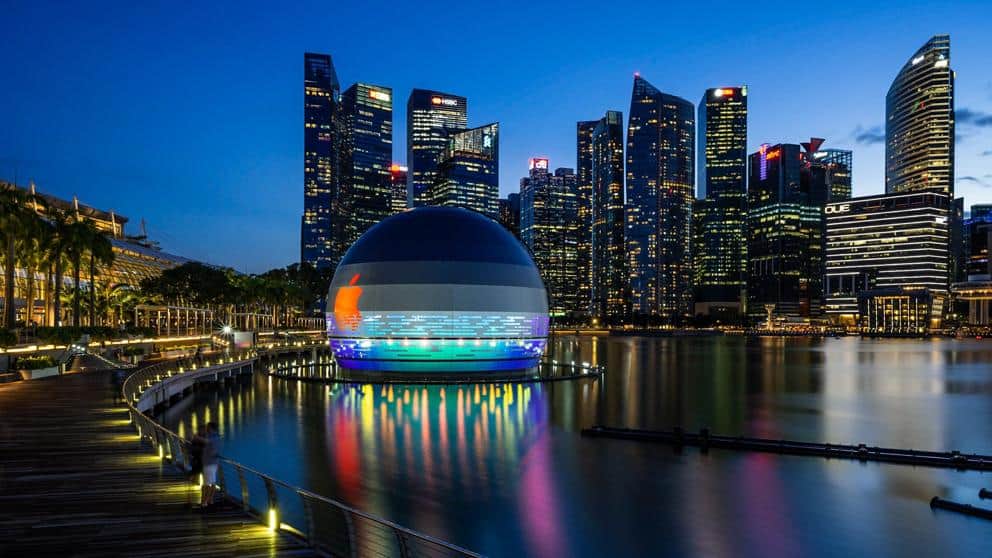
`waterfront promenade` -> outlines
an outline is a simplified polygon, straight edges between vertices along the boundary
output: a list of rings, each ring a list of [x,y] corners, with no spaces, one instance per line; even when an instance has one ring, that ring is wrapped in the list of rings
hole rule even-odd
[[[197,556],[314,556],[300,540],[270,530],[237,508],[200,515],[189,508],[199,495],[177,470],[141,445],[113,383],[111,371],[102,370],[0,385],[0,556],[70,555],[75,556],[153,556],[168,555]]]

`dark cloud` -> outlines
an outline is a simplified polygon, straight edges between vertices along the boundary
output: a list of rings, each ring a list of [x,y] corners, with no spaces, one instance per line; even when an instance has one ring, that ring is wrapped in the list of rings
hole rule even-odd
[[[992,149],[988,150],[986,150],[981,153],[981,156],[992,156]]]
[[[992,127],[992,114],[964,108],[955,111],[955,117],[956,123],[971,125],[978,127]]]
[[[973,176],[961,176],[956,179],[956,182],[964,182],[971,183],[984,188],[992,188],[992,183],[990,183]]]
[[[854,131],[853,134],[855,141],[860,144],[870,145],[884,143],[885,141],[885,134],[881,127],[882,126],[873,126],[866,129],[859,125]]]

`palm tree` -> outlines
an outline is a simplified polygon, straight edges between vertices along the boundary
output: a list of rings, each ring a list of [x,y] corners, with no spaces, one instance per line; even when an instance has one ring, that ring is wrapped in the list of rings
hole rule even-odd
[[[52,205],[46,208],[45,216],[51,228],[51,249],[49,253],[50,261],[54,268],[54,293],[53,297],[54,308],[53,317],[51,322],[53,326],[57,327],[61,325],[62,311],[62,297],[63,281],[66,259],[68,257],[74,229],[75,219],[74,213]]]
[[[111,242],[96,226],[92,221],[84,221],[86,231],[85,238],[87,250],[89,257],[88,268],[89,276],[88,303],[89,325],[96,326],[95,301],[95,280],[97,265],[109,266],[113,263],[114,254]]]
[[[87,248],[91,231],[90,226],[84,221],[77,218],[68,226],[67,251],[72,266],[73,280],[72,313],[72,326],[77,328],[80,324],[81,310],[81,299],[80,292],[82,257]]]
[[[20,243],[20,253],[18,258],[25,273],[25,281],[26,321],[31,321],[34,316],[34,304],[37,279],[37,275],[46,265],[52,245],[51,227],[41,219],[35,219],[26,232],[26,237]]]
[[[0,239],[3,245],[4,291],[4,323],[7,328],[13,328],[15,323],[16,315],[14,284],[18,241],[27,237],[27,231],[33,228],[38,217],[34,210],[30,207],[30,203],[35,199],[34,195],[19,189],[12,185],[5,183],[0,188]]]

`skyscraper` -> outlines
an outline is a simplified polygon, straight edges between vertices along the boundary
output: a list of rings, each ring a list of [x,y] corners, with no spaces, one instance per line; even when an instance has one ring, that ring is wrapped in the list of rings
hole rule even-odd
[[[341,254],[369,228],[391,214],[392,108],[392,92],[390,88],[362,83],[357,83],[346,90],[341,97],[339,124],[341,135],[341,170],[339,184],[339,193],[344,213],[347,217],[347,225],[334,234]]]
[[[553,175],[548,172],[549,159],[533,158],[529,164],[529,176],[522,179],[520,184],[521,238],[530,251],[541,274],[549,294],[549,307],[552,316],[563,316],[586,311],[577,296],[578,275],[576,266],[578,234],[577,207],[577,185],[574,170],[569,168],[557,168]]]
[[[748,195],[748,277],[747,282],[748,314],[754,317],[765,316],[765,305],[773,306],[776,314],[797,317],[816,317],[820,315],[822,300],[824,206],[828,197],[824,167],[815,163],[814,154],[824,140],[814,139],[800,147],[794,144],[762,145],[757,153],[750,155],[750,173]]]
[[[509,193],[506,199],[502,198],[498,199],[499,209],[499,214],[498,221],[517,238],[520,239],[520,216],[521,210],[520,197],[520,193]]]
[[[842,201],[850,199],[852,195],[852,170],[853,154],[851,150],[829,149],[822,149],[812,155],[817,162],[825,167],[829,201]]]
[[[628,280],[626,270],[623,187],[624,179],[624,155],[622,113],[618,111],[608,111],[604,117],[598,121],[593,131],[591,140],[592,160],[591,168],[592,188],[592,311],[594,315],[614,324],[628,315]]]
[[[334,217],[332,213],[338,170],[335,121],[339,91],[339,86],[331,57],[325,54],[305,53],[304,58],[304,211],[301,224],[301,262],[309,263],[321,269],[335,266],[341,254],[334,251],[332,233]]]
[[[407,102],[407,160],[409,168],[408,203],[410,207],[418,206],[426,204],[426,193],[437,179],[439,165],[446,154],[450,132],[467,129],[467,101],[465,97],[434,91],[413,88]]]
[[[425,200],[431,205],[464,207],[479,212],[493,219],[498,219],[498,205],[499,183],[498,175],[499,159],[499,123],[492,123],[480,127],[449,133],[447,149],[440,163],[435,181],[428,190]]]
[[[681,323],[690,314],[691,288],[691,265],[690,252],[692,203],[693,199],[695,123],[694,108],[691,102],[659,91],[637,74],[634,81],[628,127],[627,156],[627,236],[632,316],[636,318],[658,319],[667,324]]]
[[[709,315],[715,312],[726,316],[741,313],[746,282],[746,230],[747,190],[746,186],[747,98],[747,88],[743,86],[714,88],[706,90],[698,106],[698,156],[697,191],[701,199],[694,205],[693,264],[695,314]]]
[[[406,210],[408,207],[407,184],[408,180],[408,167],[395,163],[390,166],[391,182],[391,213],[397,213]]]
[[[593,163],[592,136],[599,121],[579,121],[577,125],[577,152],[576,156],[577,166],[577,218],[579,227],[578,234],[576,269],[578,277],[577,292],[577,301],[585,313],[591,313],[592,273],[592,255],[593,195],[592,172]]]
[[[954,73],[950,66],[950,35],[936,35],[920,48],[904,65],[892,83],[886,97],[886,193],[936,189],[953,196],[954,176]]]

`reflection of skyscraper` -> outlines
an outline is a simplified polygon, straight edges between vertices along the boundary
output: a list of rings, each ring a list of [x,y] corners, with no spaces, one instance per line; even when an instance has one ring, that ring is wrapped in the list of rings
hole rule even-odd
[[[407,162],[409,166],[409,207],[424,205],[426,192],[438,178],[438,166],[445,155],[448,145],[448,134],[453,131],[464,130],[467,126],[467,101],[465,97],[429,90],[413,89],[407,102]]]
[[[592,289],[592,249],[593,199],[592,168],[593,164],[592,137],[598,121],[579,121],[577,125],[577,219],[579,226],[577,245],[576,269],[578,278],[577,289],[577,300],[582,312],[589,313]]]
[[[319,268],[333,267],[342,254],[333,252],[332,235],[332,200],[336,193],[335,183],[337,175],[335,116],[339,92],[339,85],[330,55],[305,53],[304,58],[304,212],[301,225],[301,261],[309,263]]]
[[[492,123],[487,125],[461,131],[449,133],[447,148],[439,166],[436,180],[429,189],[425,199],[431,205],[460,207],[474,210],[494,219],[498,218],[498,205],[499,127],[498,123]]]
[[[794,144],[762,145],[758,152],[750,155],[750,174],[748,194],[748,314],[754,317],[764,316],[765,305],[774,305],[775,313],[788,316],[814,317],[820,314],[822,299],[824,205],[827,199],[825,168],[815,163],[812,156],[822,143],[822,139],[814,139],[800,147]]]
[[[521,239],[531,252],[549,293],[551,316],[561,316],[582,311],[576,295],[578,278],[576,268],[578,229],[576,199],[576,176],[572,169],[558,168],[552,176],[548,171],[548,160],[541,158],[530,159],[530,172],[528,177],[521,179],[520,187],[521,213]]]
[[[693,255],[695,314],[720,314],[732,315],[740,312],[746,276],[746,183],[747,87],[724,87],[707,89],[698,106],[698,170],[697,177],[699,200],[694,206],[694,251]]]
[[[335,240],[340,246],[341,254],[369,228],[391,214],[392,108],[392,92],[390,88],[361,83],[356,83],[342,94],[340,112],[341,150],[341,172],[339,185],[344,214],[348,217],[345,230],[335,230]]]
[[[391,180],[391,213],[397,213],[408,208],[407,186],[408,176],[408,167],[393,163],[390,168]]]
[[[627,238],[631,300],[631,311],[634,316],[658,317],[665,323],[678,323],[690,314],[690,264],[691,210],[693,197],[695,120],[692,102],[660,92],[640,76],[635,76],[628,125],[627,164]]]
[[[623,135],[622,112],[609,110],[604,117],[598,121],[593,131],[591,140],[592,158],[591,172],[592,184],[592,314],[612,321],[617,321],[627,315],[627,283],[625,245],[623,185],[624,181]]]
[[[934,188],[953,196],[954,174],[954,73],[950,66],[950,35],[936,35],[920,48],[905,64],[892,83],[886,97],[886,192],[901,192]]]

